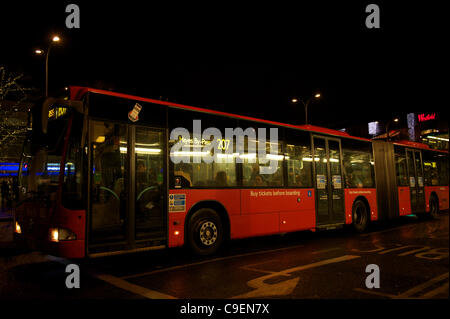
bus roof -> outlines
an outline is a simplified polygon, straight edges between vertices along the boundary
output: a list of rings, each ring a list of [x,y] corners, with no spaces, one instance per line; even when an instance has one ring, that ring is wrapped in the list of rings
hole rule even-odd
[[[448,151],[446,150],[433,149],[429,147],[429,145],[417,142],[415,142],[407,140],[401,140],[399,141],[394,141],[393,144],[407,147],[419,148],[419,149],[435,151],[439,152],[448,153]]]
[[[296,125],[272,121],[240,115],[219,111],[185,105],[164,101],[141,97],[98,89],[86,87],[70,86],[70,100],[81,100],[85,94],[89,92],[122,98],[157,104],[178,108],[213,114],[258,122],[274,125],[287,127],[302,130],[337,136],[367,141],[372,141],[369,139],[360,137],[352,136],[348,133],[337,130],[311,125]]]

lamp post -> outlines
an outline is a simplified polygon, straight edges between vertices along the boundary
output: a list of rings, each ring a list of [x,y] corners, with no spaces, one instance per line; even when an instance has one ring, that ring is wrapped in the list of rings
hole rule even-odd
[[[389,120],[386,125],[386,133],[387,141],[389,141],[389,125],[393,123],[393,122],[397,123],[399,120],[400,119],[396,118],[392,120]]]
[[[301,99],[293,98],[292,101],[294,103],[300,102],[304,105],[305,111],[305,123],[307,126],[308,122],[308,115],[307,110],[308,106],[313,99],[317,99],[321,97],[321,95],[320,93],[316,93],[316,94],[310,97],[306,102],[306,103]]]
[[[48,63],[50,50],[52,46],[52,44],[60,41],[61,40],[59,36],[53,36],[52,39],[49,44],[47,51],[44,52],[43,50],[39,49],[35,50],[35,53],[39,55],[46,53],[45,54],[45,97],[48,97]]]

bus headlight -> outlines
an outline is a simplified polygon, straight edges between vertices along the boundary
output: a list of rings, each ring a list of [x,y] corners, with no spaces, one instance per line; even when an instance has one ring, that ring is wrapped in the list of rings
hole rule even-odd
[[[21,227],[20,225],[16,220],[15,225],[15,231],[16,233],[20,234],[22,233],[21,231]]]
[[[76,240],[76,236],[74,232],[69,229],[65,228],[50,228],[49,231],[49,240],[55,242],[72,240]]]

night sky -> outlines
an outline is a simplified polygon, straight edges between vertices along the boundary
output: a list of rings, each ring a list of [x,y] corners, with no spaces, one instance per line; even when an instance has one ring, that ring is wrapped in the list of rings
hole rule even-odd
[[[127,1],[91,2],[73,0],[56,3],[20,2],[1,4],[1,40],[0,63],[8,66],[11,71],[25,73],[25,83],[43,89],[44,81],[44,58],[33,55],[37,47],[45,49],[51,34],[58,33],[63,40],[50,54],[50,93],[67,85],[86,85],[153,98],[296,124],[304,123],[304,112],[302,106],[289,103],[293,97],[308,97],[319,90],[323,97],[319,102],[310,106],[309,119],[314,124],[337,128],[349,124],[391,118],[399,113],[445,111],[448,104],[448,77],[440,60],[443,55],[442,44],[449,39],[441,35],[444,9],[435,4],[396,1],[395,7],[390,1],[346,1],[342,3],[314,1],[314,7],[295,2],[284,4],[276,2],[229,2],[219,1],[201,2],[182,2]],[[366,29],[365,24],[365,8],[370,2],[380,5],[381,29]],[[79,4],[81,12],[81,29],[67,29],[65,6],[70,3]]]

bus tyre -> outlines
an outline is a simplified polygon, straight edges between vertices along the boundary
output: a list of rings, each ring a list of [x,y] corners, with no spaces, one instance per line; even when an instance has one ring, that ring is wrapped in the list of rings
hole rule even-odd
[[[223,240],[223,228],[221,219],[217,212],[209,208],[202,208],[195,212],[191,217],[188,224],[187,238],[187,242],[191,250],[198,255],[209,255],[215,253],[221,245]]]
[[[358,233],[362,233],[366,231],[367,231],[369,223],[369,210],[365,203],[361,200],[358,200],[354,202],[352,210],[352,223],[353,227]]]
[[[438,217],[439,207],[438,202],[436,196],[434,196],[432,195],[429,200],[430,213],[430,217],[434,219]]]

